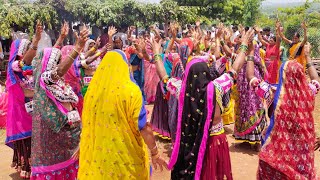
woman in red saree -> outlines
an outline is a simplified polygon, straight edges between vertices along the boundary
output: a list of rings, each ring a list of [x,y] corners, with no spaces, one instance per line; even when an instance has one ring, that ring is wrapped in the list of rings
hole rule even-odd
[[[297,61],[288,61],[282,65],[280,71],[279,84],[277,85],[275,93],[271,85],[258,79],[253,76],[253,62],[248,62],[248,76],[251,86],[255,89],[257,94],[264,99],[267,105],[272,104],[269,109],[270,122],[263,138],[264,144],[259,155],[258,179],[315,179],[314,156],[314,148],[315,136],[314,121],[312,113],[315,105],[315,95],[319,92],[320,88],[319,78],[316,71],[311,62],[309,46],[306,49],[307,68],[312,82],[308,82],[302,67]]]
[[[278,73],[280,62],[280,44],[281,42],[279,34],[279,30],[280,29],[276,28],[277,30],[276,36],[270,36],[270,40],[269,41],[265,41],[262,37],[261,30],[260,32],[257,28],[256,30],[258,34],[259,40],[262,44],[262,45],[266,47],[266,51],[265,60],[267,71],[266,75],[265,80],[271,84],[277,84],[278,80]],[[276,27],[279,27],[280,26],[279,22],[277,22]]]

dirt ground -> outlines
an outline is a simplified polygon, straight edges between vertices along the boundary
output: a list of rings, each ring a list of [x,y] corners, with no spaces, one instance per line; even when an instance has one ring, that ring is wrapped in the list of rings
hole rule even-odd
[[[258,159],[256,151],[251,150],[250,145],[244,144],[236,144],[232,136],[233,128],[233,124],[225,127],[228,138],[230,150],[233,178],[236,180],[246,179],[247,180],[252,180],[256,179],[256,172],[258,164]],[[5,130],[0,130],[0,179],[8,180],[12,179],[16,180],[20,179],[18,174],[10,166],[12,158],[13,151],[11,149],[4,145],[5,134]],[[169,155],[171,152],[171,145],[169,142],[158,139],[158,143],[163,157],[167,160],[169,160]],[[320,95],[318,95],[315,108],[315,114],[314,114],[317,132],[318,138],[320,134],[320,123],[319,125],[320,117]],[[165,170],[162,172],[158,171],[154,171],[152,179],[155,180],[170,180],[170,172]],[[315,164],[318,176],[320,174],[320,153],[318,150],[315,154]],[[151,113],[152,109],[152,106],[148,106],[148,109]]]

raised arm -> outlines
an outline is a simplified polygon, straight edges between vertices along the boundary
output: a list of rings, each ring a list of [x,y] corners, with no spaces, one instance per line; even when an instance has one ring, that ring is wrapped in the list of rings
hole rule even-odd
[[[279,33],[280,37],[284,42],[288,44],[292,44],[292,41],[286,38],[284,34],[283,33],[280,28],[282,27],[279,27]]]
[[[258,34],[258,38],[260,42],[261,42],[263,46],[267,47],[269,44],[268,42],[263,39],[261,32],[262,32],[261,28],[260,28],[256,26],[253,28],[255,29],[255,33]]]
[[[112,40],[113,35],[117,33],[117,29],[113,26],[109,26],[111,27],[108,27],[108,32],[109,40],[109,44],[111,44],[113,48],[113,39]]]
[[[233,64],[232,68],[237,72],[239,72],[243,65],[244,65],[246,56],[246,53],[248,49],[248,45],[250,41],[251,44],[253,39],[254,34],[254,30],[252,29],[251,29],[244,33],[243,34],[241,39],[242,41],[242,43],[240,47],[240,52],[237,56],[234,63]],[[251,56],[250,59],[255,58]]]
[[[38,43],[40,41],[42,32],[43,32],[43,27],[39,20],[37,22],[36,28],[36,32],[34,37],[33,38],[31,46],[24,56],[23,59],[24,64],[29,65],[31,65],[31,63],[33,59],[36,55],[37,51]]]
[[[58,65],[57,70],[57,76],[53,75],[52,79],[54,80],[58,80],[60,76],[62,78],[71,66],[76,58],[79,54],[79,53],[83,48],[85,44],[85,43],[88,39],[89,31],[85,26],[81,31],[79,37],[77,34],[76,36],[77,40],[74,48],[66,58],[68,58],[68,60],[63,61]]]
[[[278,20],[276,23],[276,47],[280,49],[281,42],[280,31],[280,23]]]
[[[56,42],[54,46],[52,47],[56,48],[60,48],[59,49],[63,46],[63,42],[67,35],[68,35],[69,31],[69,27],[68,22],[64,22],[61,28],[61,31],[59,37]]]
[[[150,42],[152,45],[154,55],[154,59],[153,59],[156,66],[157,72],[158,75],[160,79],[162,79],[166,77],[167,75],[166,71],[163,64],[160,53],[161,51],[161,43],[162,43],[160,39],[160,41],[152,40],[154,41]]]
[[[307,43],[304,48],[305,52],[305,56],[307,60],[307,66],[306,64],[308,72],[308,73],[310,77],[311,80],[315,80],[319,82],[320,82],[320,80],[317,72],[314,66],[310,55],[311,51],[311,47],[310,43]]]
[[[306,44],[308,39],[307,34],[307,27],[306,22],[303,22],[301,25],[302,29],[303,27],[304,33],[304,38],[300,46],[302,47]]]

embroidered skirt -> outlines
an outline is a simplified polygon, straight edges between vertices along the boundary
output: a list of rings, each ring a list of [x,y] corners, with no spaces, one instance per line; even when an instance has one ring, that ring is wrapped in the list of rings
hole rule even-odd
[[[229,148],[227,138],[225,134],[220,134],[222,135],[216,135],[209,137],[208,144],[207,146],[201,174],[201,180],[210,180],[214,179],[218,180],[222,180],[226,179],[229,180],[233,179],[232,176],[231,163],[230,159]]]
[[[58,170],[41,174],[32,174],[31,179],[32,180],[77,180],[77,175],[79,167],[79,163],[77,160],[76,162],[65,168]]]

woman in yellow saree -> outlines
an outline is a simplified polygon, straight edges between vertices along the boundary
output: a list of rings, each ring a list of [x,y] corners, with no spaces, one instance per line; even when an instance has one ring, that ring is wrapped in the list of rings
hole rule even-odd
[[[107,53],[101,63],[93,77],[84,100],[84,104],[82,124],[83,125],[80,143],[80,164],[78,176],[79,180],[88,179],[139,179],[148,180],[150,177],[150,168],[147,147],[150,149],[152,162],[156,169],[159,164],[161,170],[168,165],[160,157],[150,125],[146,120],[147,113],[143,101],[142,93],[138,85],[136,85],[132,75],[129,71],[129,66],[125,53],[119,50],[115,50]]]
[[[304,38],[302,42],[300,40],[300,35],[297,31],[294,35],[292,40],[287,39],[284,35],[282,31],[281,32],[279,28],[280,36],[284,41],[285,42],[290,45],[289,52],[289,60],[295,60],[301,64],[304,68],[305,71],[306,65],[306,60],[303,48],[307,41],[308,40],[307,35],[307,27],[305,22],[302,22],[301,26],[304,31]]]

